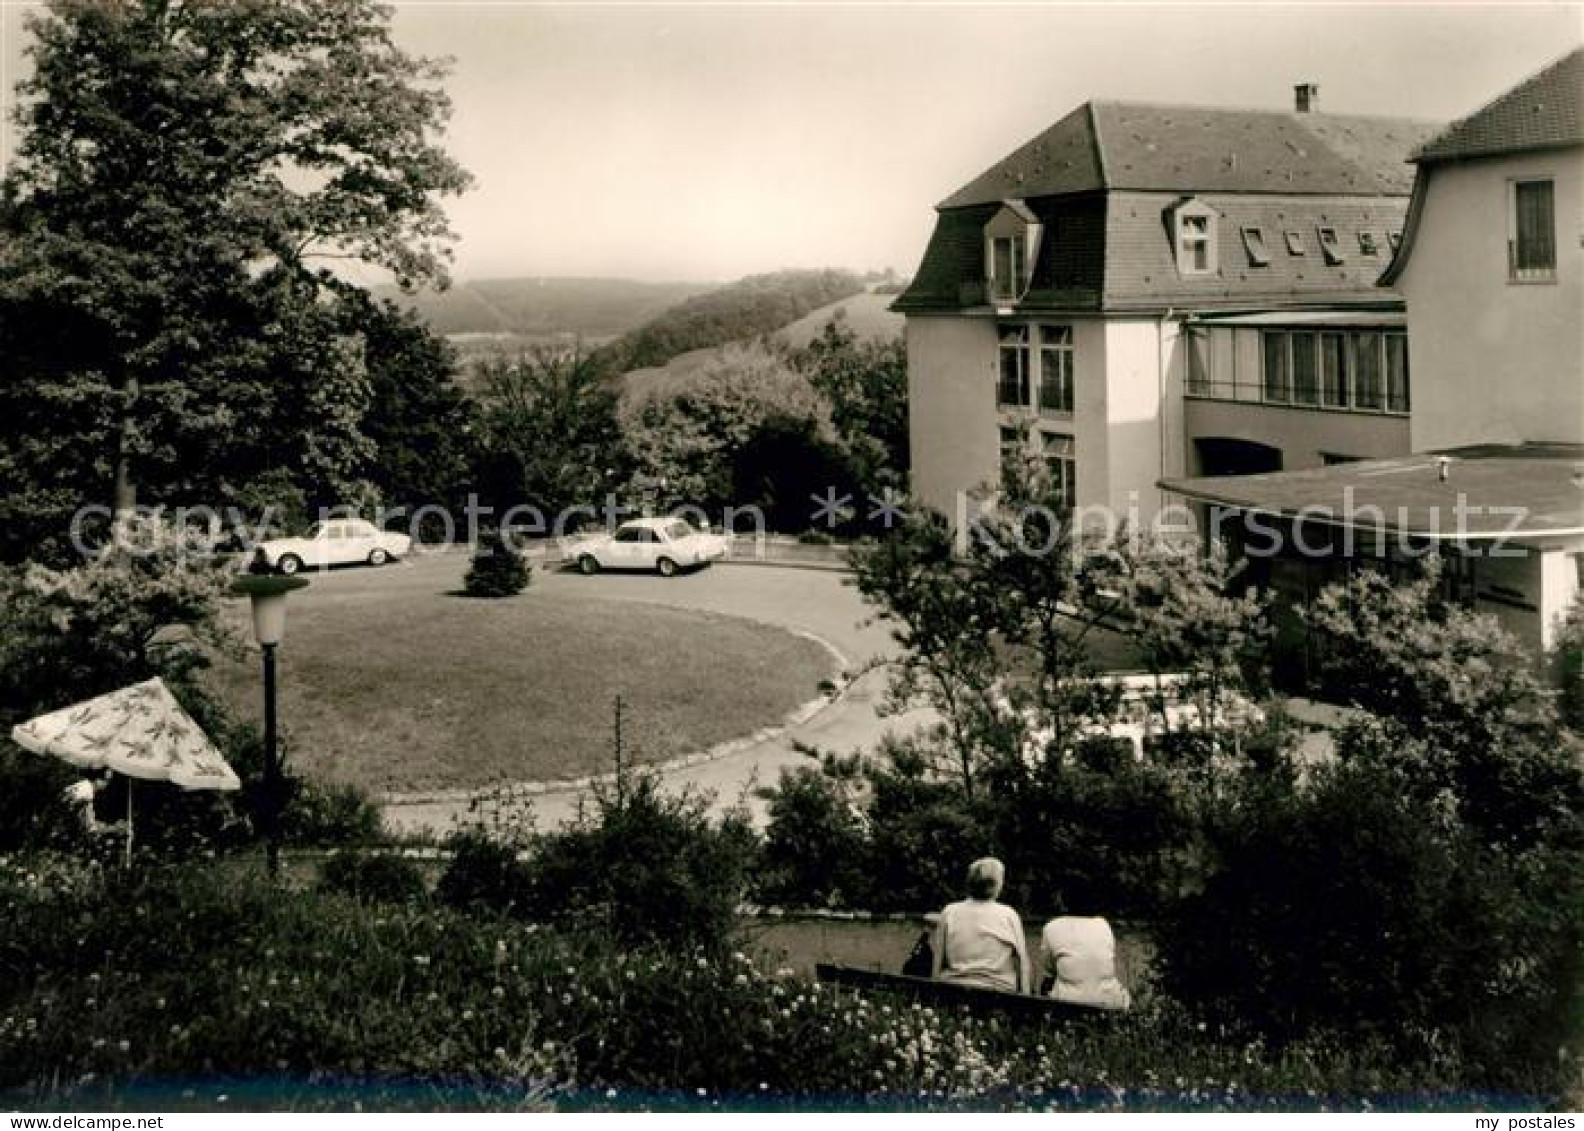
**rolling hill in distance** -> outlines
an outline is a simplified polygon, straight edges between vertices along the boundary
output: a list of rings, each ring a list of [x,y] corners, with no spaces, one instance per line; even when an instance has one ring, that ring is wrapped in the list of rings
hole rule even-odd
[[[394,287],[376,288],[376,293],[414,309],[437,335],[505,335],[544,340],[565,337],[604,341],[634,329],[688,298],[716,289],[719,284],[704,282],[644,282],[617,278],[519,277],[459,281],[444,292],[425,290],[407,296]]]
[[[464,365],[462,383],[470,385],[474,362],[493,356],[511,356],[545,346],[561,349],[577,344],[608,374],[649,373],[707,358],[723,345],[774,336],[794,346],[804,345],[834,317],[842,317],[861,339],[901,333],[902,319],[886,310],[895,294],[868,291],[871,282],[892,280],[837,270],[790,270],[751,276],[723,285],[678,282],[652,283],[624,279],[535,277],[460,281],[445,292],[424,291],[409,296],[389,287],[377,291],[414,310],[434,331],[447,337],[458,350]]]

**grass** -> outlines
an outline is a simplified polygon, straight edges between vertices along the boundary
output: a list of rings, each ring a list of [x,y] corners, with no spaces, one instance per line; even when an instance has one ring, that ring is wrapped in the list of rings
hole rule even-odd
[[[754,622],[706,613],[529,590],[518,598],[490,602],[409,587],[297,602],[281,655],[281,715],[292,767],[313,777],[388,792],[486,786],[491,783],[575,778],[611,769],[613,702],[623,697],[628,755],[637,763],[667,760],[774,725],[817,692],[834,667],[828,653],[813,641]],[[258,711],[258,670],[253,659],[220,661],[212,675],[221,694],[250,717]]]

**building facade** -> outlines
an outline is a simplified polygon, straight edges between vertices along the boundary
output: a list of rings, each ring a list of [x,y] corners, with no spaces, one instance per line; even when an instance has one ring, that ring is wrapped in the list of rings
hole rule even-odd
[[[1438,548],[1447,564],[1450,595],[1495,619],[1538,654],[1551,647],[1559,619],[1584,587],[1584,106],[1584,50],[1576,50],[1428,141],[1413,157],[1417,170],[1403,238],[1381,280],[1405,296],[1409,365],[1414,376],[1409,432],[1412,454],[1305,471],[1252,468],[1257,474],[1165,482],[1174,495],[1239,517],[1234,536],[1254,523],[1286,532],[1288,544],[1260,567],[1271,586],[1296,606],[1348,569]],[[1305,526],[1312,532],[1302,545],[1292,534]]]
[[[914,281],[894,305],[907,319],[913,495],[947,514],[960,514],[964,494],[996,485],[1006,456],[1039,455],[1072,506],[1147,520],[1166,501],[1158,482],[1166,477],[1273,470],[1405,452],[1409,448],[1410,361],[1400,299],[1374,285],[1402,234],[1411,182],[1408,154],[1434,131],[1426,123],[1314,113],[1311,89],[1301,88],[1308,111],[1285,113],[1093,102],[1082,106],[938,205],[936,228]]]
[[[1584,444],[1584,122],[1584,51],[1573,52],[1432,140],[1414,158],[1418,170],[1403,246],[1382,279],[1406,298],[1412,338],[1411,359],[1415,371],[1434,378],[1410,419],[1413,450],[1426,451],[1480,442],[1560,441]]]

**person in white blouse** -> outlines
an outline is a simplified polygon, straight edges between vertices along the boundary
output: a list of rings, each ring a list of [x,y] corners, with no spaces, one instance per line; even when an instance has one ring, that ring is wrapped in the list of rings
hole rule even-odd
[[[1048,922],[1041,933],[1040,948],[1041,991],[1056,1000],[1108,1009],[1126,1010],[1131,1004],[1130,995],[1116,975],[1116,943],[1110,924],[1102,917],[1061,916]]]
[[[1030,991],[1030,972],[1026,941],[1020,918],[1015,910],[997,901],[1005,880],[1005,867],[997,858],[985,857],[970,864],[967,880],[968,899],[950,904],[941,911],[933,946],[933,977],[940,981],[1018,993]]]

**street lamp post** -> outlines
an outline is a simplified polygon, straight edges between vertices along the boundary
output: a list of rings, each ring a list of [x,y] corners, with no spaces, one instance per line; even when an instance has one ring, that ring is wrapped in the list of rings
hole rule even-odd
[[[265,760],[262,774],[263,814],[265,821],[267,867],[272,876],[279,873],[280,785],[281,771],[278,752],[276,650],[284,634],[287,598],[290,591],[304,587],[309,583],[305,578],[264,575],[249,575],[238,578],[233,584],[233,592],[248,596],[251,602],[253,631],[263,655]]]

